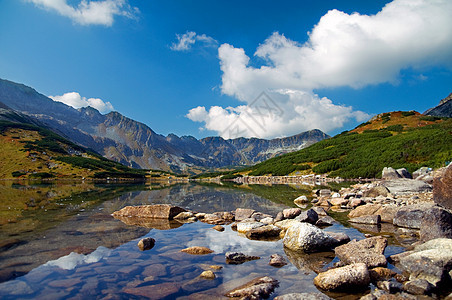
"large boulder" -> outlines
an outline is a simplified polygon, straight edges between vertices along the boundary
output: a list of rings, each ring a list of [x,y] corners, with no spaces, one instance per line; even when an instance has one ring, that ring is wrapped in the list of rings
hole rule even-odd
[[[383,185],[389,190],[391,194],[396,195],[403,195],[415,193],[430,192],[432,191],[432,185],[429,184],[423,181],[403,178],[399,179],[384,181]]]
[[[384,168],[382,171],[382,179],[387,180],[389,180],[401,178],[400,174],[394,169],[391,167],[384,167]]]
[[[225,296],[233,298],[250,299],[258,299],[267,298],[274,290],[279,284],[277,280],[267,276],[263,276],[265,277],[260,277],[253,280],[226,293]]]
[[[412,176],[406,168],[400,168],[395,171],[403,178],[412,179]]]
[[[313,225],[308,223],[295,223],[289,228],[288,228],[284,237],[283,242],[284,246],[291,250],[296,251],[303,251],[308,253],[313,252],[317,252],[330,249],[336,245],[337,245],[338,241],[330,235]]]
[[[393,224],[400,227],[419,229],[421,228],[421,224],[427,210],[433,206],[430,204],[416,204],[414,205],[409,205],[402,207],[398,209],[394,217]]]
[[[348,264],[359,263],[363,263],[369,268],[378,267],[382,267],[386,266],[387,262],[386,258],[383,254],[386,247],[388,243],[386,238],[380,236],[376,236],[359,241],[353,241],[335,248],[336,255],[343,263]]]
[[[380,215],[381,219],[381,222],[388,223],[392,224],[395,216],[400,207],[396,205],[392,204],[384,204],[386,205],[368,203],[368,204],[360,206],[351,211],[348,215],[350,218],[354,218],[366,216],[371,216]]]
[[[315,224],[318,220],[319,218],[317,213],[314,209],[310,209],[308,210],[303,211],[294,219],[302,222],[306,222],[311,224]]]
[[[331,269],[325,272],[318,274],[314,279],[314,284],[318,287],[324,290],[333,291],[356,291],[356,289],[368,287],[370,283],[370,278],[367,266],[363,263],[359,263],[333,269]]]
[[[371,215],[373,215],[383,206],[380,204],[374,204],[370,203],[365,205],[359,206],[350,212],[348,215],[349,218],[353,218]]]
[[[452,213],[449,211],[440,207],[433,207],[426,211],[425,210],[424,216],[421,222],[420,231],[420,236],[421,240],[426,241],[433,239],[440,238],[448,238],[452,239]]]
[[[433,188],[433,200],[438,204],[448,209],[452,209],[452,163],[446,168],[440,169],[434,173]]]
[[[128,206],[127,206],[118,211],[116,211],[112,214],[115,218],[117,216],[130,217],[153,218],[166,219],[171,220],[180,213],[187,211],[180,207],[170,205],[166,204],[156,204],[154,205]]]
[[[365,191],[363,195],[365,197],[375,197],[382,196],[386,197],[389,193],[389,191],[386,187],[382,185],[378,185],[373,187],[368,190]]]
[[[414,171],[412,175],[413,179],[417,179],[420,176],[430,175],[432,173],[432,169],[428,167],[422,167],[415,171]]]
[[[403,271],[410,273],[410,280],[425,279],[437,288],[442,289],[446,291],[450,291],[452,287],[452,281],[450,273],[452,269],[452,239],[441,238],[437,239],[434,239],[415,247],[413,251],[406,252],[401,255],[395,255],[395,261],[399,261],[398,267]]]

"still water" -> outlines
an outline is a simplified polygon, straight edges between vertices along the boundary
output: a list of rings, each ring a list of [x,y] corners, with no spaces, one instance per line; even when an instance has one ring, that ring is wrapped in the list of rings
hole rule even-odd
[[[306,255],[289,251],[284,248],[281,241],[252,241],[232,230],[229,225],[225,225],[225,231],[221,232],[212,229],[213,225],[197,222],[188,224],[163,222],[151,228],[128,225],[111,217],[111,213],[127,205],[157,204],[162,203],[175,205],[198,212],[232,211],[239,207],[252,209],[273,215],[287,207],[294,207],[293,200],[302,194],[311,194],[308,186],[231,186],[184,184],[166,187],[142,184],[122,185],[82,183],[34,184],[2,182],[0,186],[0,299],[222,299],[227,291],[260,276],[271,276],[279,281],[279,286],[270,297],[295,292],[318,292],[312,282],[317,272],[324,270],[336,262],[333,252]],[[356,230],[343,221],[325,229],[329,231],[344,232],[352,238],[363,239],[363,232],[383,234],[382,229],[363,228]],[[239,265],[226,265],[225,254],[229,250],[262,257]],[[179,250],[193,246],[203,246],[215,250],[211,255],[190,255]],[[276,253],[285,257],[289,264],[278,269],[267,264],[271,255]],[[153,249],[141,252],[136,243],[143,237],[152,237],[157,241]],[[400,243],[389,233],[391,246],[387,248],[387,255],[402,251]],[[216,278],[212,280],[198,278],[204,270],[213,270]],[[335,294],[335,298],[355,298],[360,295],[343,295]],[[339,220],[343,215],[339,213],[334,216]]]

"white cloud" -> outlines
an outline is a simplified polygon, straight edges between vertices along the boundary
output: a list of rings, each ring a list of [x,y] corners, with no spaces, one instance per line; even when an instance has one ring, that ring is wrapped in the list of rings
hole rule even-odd
[[[63,16],[68,17],[78,24],[85,25],[97,25],[112,26],[115,16],[124,16],[130,18],[134,18],[138,12],[138,8],[130,6],[127,2],[127,0],[105,0],[99,1],[83,0],[75,7],[68,4],[66,0],[26,0],[33,3],[42,8],[55,11]]]
[[[204,34],[200,35],[192,31],[187,31],[186,33],[182,34],[176,34],[177,42],[173,42],[170,48],[175,51],[186,51],[190,49],[195,43],[200,42],[206,47],[217,47],[218,43],[215,39]]]
[[[259,93],[266,90],[284,112],[285,116],[275,116],[264,118],[265,130],[244,128],[245,136],[271,137],[296,133],[306,129],[318,128],[327,131],[339,128],[346,122],[354,118],[358,121],[365,119],[367,115],[348,107],[335,104],[327,98],[320,98],[313,92],[315,89],[348,86],[355,88],[387,82],[396,83],[401,70],[410,68],[414,70],[434,66],[452,67],[452,27],[449,22],[452,11],[452,0],[396,0],[386,5],[377,15],[346,14],[337,10],[332,10],[325,14],[310,32],[308,41],[303,44],[292,40],[279,33],[275,32],[258,47],[254,55],[266,63],[260,67],[249,66],[250,58],[243,49],[227,44],[222,44],[218,50],[222,75],[221,91],[225,94],[235,97],[246,104],[235,108],[214,107],[207,109],[200,107],[190,111],[187,117],[195,121],[203,120],[206,129],[214,130],[226,138],[232,135],[223,130],[231,123],[231,119],[237,118],[247,124],[252,123],[252,115],[258,113],[255,108],[248,107]]]
[[[73,107],[77,109],[77,108],[90,106],[96,109],[102,113],[106,113],[114,110],[114,108],[110,102],[105,102],[98,98],[90,98],[82,97],[79,93],[75,92],[70,92],[64,94],[60,96],[50,96],[48,97],[55,101],[60,102]]]

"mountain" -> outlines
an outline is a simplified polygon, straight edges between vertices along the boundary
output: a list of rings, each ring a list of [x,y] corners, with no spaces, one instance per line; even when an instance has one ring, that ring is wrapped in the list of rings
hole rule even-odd
[[[268,160],[251,167],[233,172],[229,176],[233,174],[264,175],[270,174],[275,175],[287,175],[296,172],[300,174],[323,174],[327,173],[332,177],[339,176],[345,178],[373,178],[381,176],[381,172],[384,167],[390,166],[394,168],[406,168],[411,172],[423,166],[435,168],[442,166],[452,159],[452,118],[443,118],[423,115],[414,111],[403,112],[397,111],[378,115],[350,131],[346,131],[329,139],[321,141],[299,151],[279,156]]]
[[[158,169],[169,171],[198,173],[210,169],[253,164],[275,156],[302,148],[329,137],[319,130],[313,130],[290,137],[270,140],[253,138],[249,139],[245,138],[226,140],[220,137],[210,137],[199,140],[191,136],[185,136],[179,137],[173,134],[165,136],[156,133],[146,125],[126,117],[117,112],[111,112],[104,115],[91,107],[76,109],[51,99],[39,93],[31,87],[5,80],[0,79],[0,102],[11,109],[48,127],[72,141],[82,146],[92,149],[107,158],[135,168]]]
[[[438,106],[431,108],[424,112],[425,115],[435,116],[440,117],[447,117],[451,118],[452,116],[452,92],[449,96],[441,100]]]

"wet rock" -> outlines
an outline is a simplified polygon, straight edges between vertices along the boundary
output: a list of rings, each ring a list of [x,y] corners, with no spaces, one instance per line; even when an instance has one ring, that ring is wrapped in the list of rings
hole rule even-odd
[[[175,217],[174,215],[174,219],[179,220],[185,220],[191,218],[195,216],[193,213],[194,212],[185,211],[187,212],[182,212],[178,214]]]
[[[367,267],[364,263],[357,263],[334,269],[331,269],[325,272],[318,274],[314,279],[314,284],[318,287],[324,290],[333,291],[356,291],[356,289],[368,287],[370,283],[370,278],[369,273]]]
[[[388,280],[394,277],[397,273],[387,268],[381,267],[375,267],[377,268],[369,269],[369,274],[372,282],[374,282]]]
[[[434,287],[431,283],[426,280],[422,279],[417,279],[415,280],[406,282],[404,285],[405,291],[411,294],[416,295],[430,295],[434,289]]]
[[[155,239],[148,237],[149,238],[144,238],[139,241],[138,244],[138,248],[142,251],[149,250],[153,248],[155,244]]]
[[[235,211],[235,220],[238,221],[238,222],[251,217],[255,210],[252,209],[238,208]]]
[[[331,298],[324,294],[320,293],[310,292],[312,293],[293,293],[282,295],[275,297],[275,300],[330,300]]]
[[[213,214],[219,217],[219,218],[224,220],[228,222],[231,222],[235,220],[235,215],[233,213],[226,211],[224,212],[214,212]]]
[[[216,276],[215,275],[212,271],[208,270],[207,271],[203,271],[200,275],[200,277],[207,279],[211,279],[209,280],[215,279]]]
[[[335,221],[332,217],[328,216],[322,216],[324,217],[320,217],[315,224],[315,225],[320,227],[325,226],[332,226]]]
[[[246,233],[251,230],[257,228],[264,226],[264,224],[260,222],[255,221],[253,222],[242,222],[244,221],[237,223],[237,231],[241,233]]]
[[[179,207],[166,204],[156,204],[154,205],[128,206],[127,206],[118,211],[116,211],[112,214],[114,217],[119,216],[133,217],[150,218],[173,219],[177,215],[182,212],[187,211],[184,209]]]
[[[280,228],[274,225],[266,225],[256,228],[252,229],[246,232],[246,237],[250,239],[266,239],[270,238],[279,237],[281,230]]]
[[[195,247],[191,247],[180,250],[182,252],[189,253],[187,254],[200,255],[204,255],[209,254],[214,252],[214,251],[206,247],[194,246]]]
[[[314,252],[331,249],[338,241],[322,230],[308,223],[297,223],[288,228],[284,237],[283,242],[284,246],[292,250],[297,251]]]
[[[260,277],[253,280],[226,293],[225,296],[230,297],[239,297],[243,299],[258,299],[267,298],[274,290],[279,285],[278,281],[268,276],[263,276],[265,277]]]
[[[196,213],[195,216],[197,219],[203,219],[205,217],[206,213]]]
[[[422,221],[427,210],[433,206],[429,204],[416,204],[414,205],[408,205],[400,208],[396,213],[393,222],[394,225],[401,227],[420,229]]]
[[[452,164],[449,164],[448,167],[438,170],[434,173],[433,186],[433,198],[434,202],[448,209],[452,209]]]
[[[154,299],[160,299],[174,295],[178,293],[180,289],[180,285],[176,283],[160,283],[162,284],[144,286],[131,288],[127,288],[123,289],[123,292],[128,294],[153,300]]]
[[[359,263],[364,263],[368,268],[377,267],[381,267],[386,266],[387,262],[386,258],[383,254],[385,249],[387,245],[387,239],[380,236],[369,238],[359,241],[353,241],[341,246],[335,247],[335,252],[337,257],[346,264]]]
[[[275,267],[281,267],[285,265],[287,265],[287,263],[284,257],[278,254],[272,254],[270,257],[269,265]]]
[[[394,169],[391,167],[384,167],[384,168],[382,172],[382,177],[380,177],[384,180],[389,180],[401,178],[400,174]]]
[[[363,216],[350,219],[349,222],[363,224],[377,225],[381,223],[381,216],[379,215],[370,215],[368,216]]]
[[[432,239],[441,238],[452,238],[452,213],[445,209],[438,207],[432,207],[424,213],[424,216],[421,222],[420,231],[420,240],[427,241]]]
[[[227,265],[228,264],[241,264],[247,261],[256,260],[261,258],[257,256],[252,256],[246,255],[242,253],[238,252],[226,252],[225,256]]]
[[[283,212],[282,212],[285,219],[292,219],[298,216],[303,211],[299,208],[287,208],[289,209],[284,209]]]
[[[224,227],[220,225],[217,225],[211,228],[220,232],[224,231],[226,229]]]
[[[297,220],[301,222],[306,222],[311,224],[315,224],[319,218],[317,213],[315,210],[311,209],[305,211],[303,211],[294,219]]]

